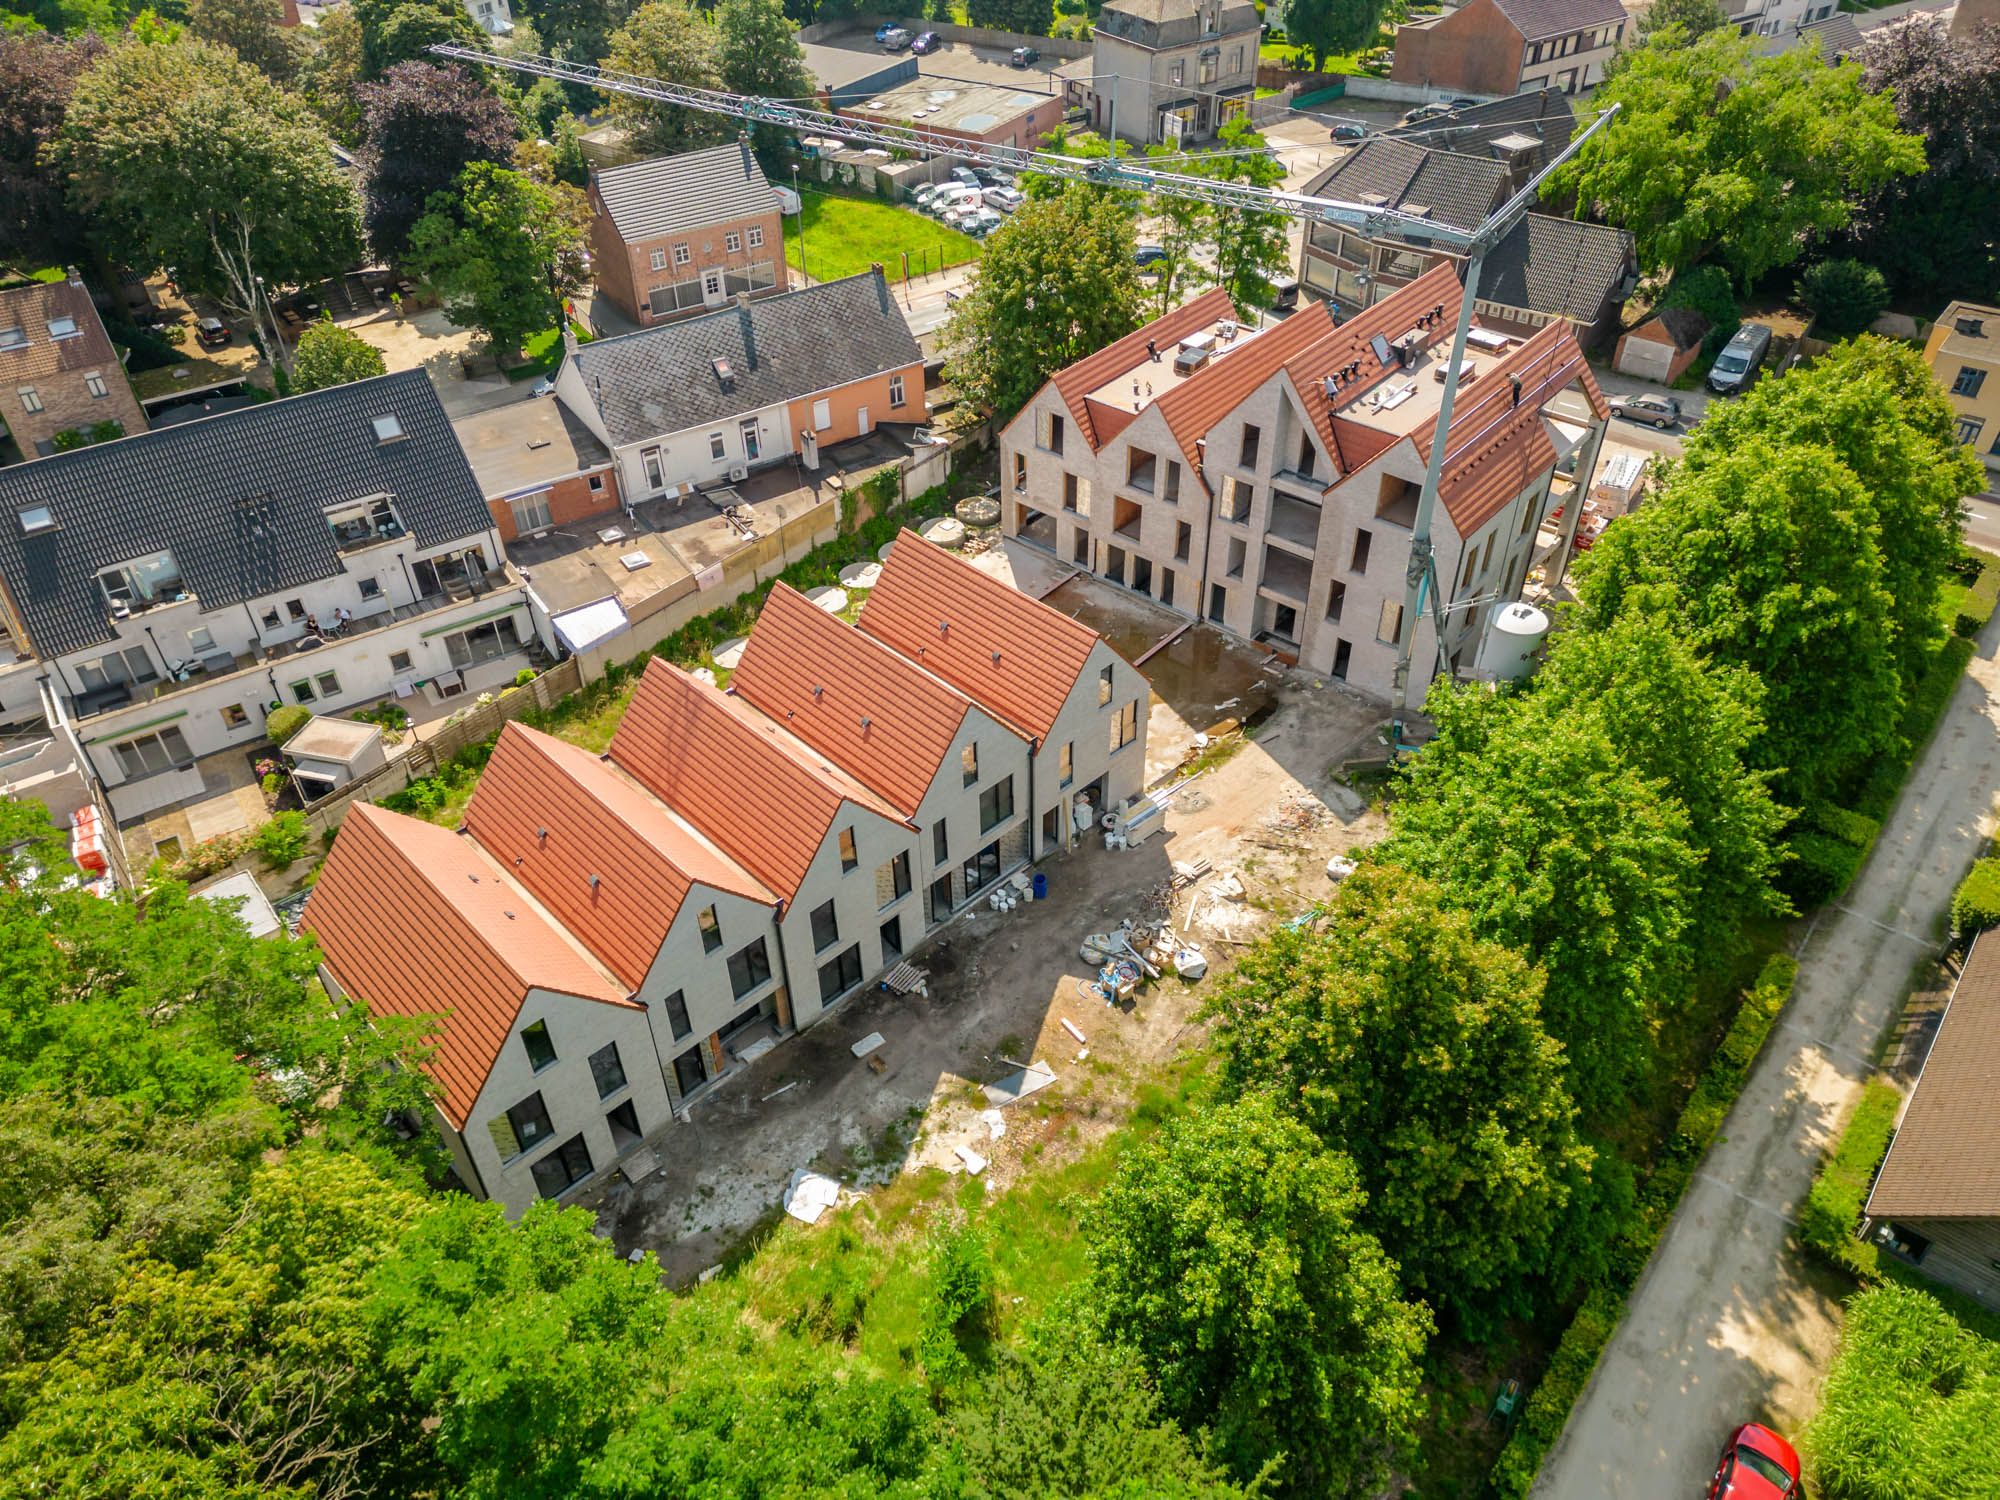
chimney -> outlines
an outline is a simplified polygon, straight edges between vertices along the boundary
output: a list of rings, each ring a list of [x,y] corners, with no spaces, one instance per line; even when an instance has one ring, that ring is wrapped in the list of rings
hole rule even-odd
[[[746,369],[753,371],[758,368],[758,361],[753,322],[750,309],[750,295],[746,292],[737,294],[737,314],[741,338],[745,349]]]
[[[561,317],[561,335],[566,358],[573,358],[578,350],[578,342],[566,308]]]
[[[871,269],[875,282],[880,308],[885,317],[893,311],[893,304],[886,285],[886,279],[883,265],[879,262],[871,263]]]
[[[754,176],[756,170],[751,150],[749,133],[747,129],[739,133],[739,143],[743,172],[746,178]]]
[[[78,268],[72,265],[65,268],[68,284],[79,289],[83,288],[84,283]]]

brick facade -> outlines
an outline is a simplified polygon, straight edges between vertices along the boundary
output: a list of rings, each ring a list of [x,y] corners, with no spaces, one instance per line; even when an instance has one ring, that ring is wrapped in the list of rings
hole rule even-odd
[[[590,189],[592,258],[598,291],[638,326],[650,326],[723,306],[738,289],[762,296],[787,289],[782,213],[775,209],[767,213],[721,221],[652,238],[626,242],[613,220],[594,181]],[[678,286],[696,298],[690,305],[654,312],[654,294]],[[737,279],[751,277],[754,268],[769,269],[771,284],[753,287],[737,285]],[[711,297],[702,279],[711,273],[722,275],[722,284]]]
[[[619,488],[615,467],[607,464],[589,473],[580,473],[555,481],[542,491],[550,512],[549,524],[554,527],[565,527],[615,513],[619,507]],[[512,543],[524,533],[517,522],[517,507],[514,499],[489,498],[487,503],[493,522],[503,542]]]
[[[147,431],[147,423],[89,295],[79,279],[0,291],[0,415],[23,457],[30,460],[50,455],[56,436],[66,431],[89,432],[98,422],[117,421],[127,436]]]

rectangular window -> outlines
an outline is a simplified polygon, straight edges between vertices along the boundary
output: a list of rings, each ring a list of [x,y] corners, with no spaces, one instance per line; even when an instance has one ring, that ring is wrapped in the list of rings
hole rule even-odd
[[[1025,492],[1028,487],[1028,471],[1025,453],[1016,451],[1013,455],[1013,479],[1014,487],[1017,492]]]
[[[511,1130],[515,1151],[507,1154],[518,1154],[530,1149],[544,1140],[554,1131],[541,1092],[536,1092],[507,1110],[505,1118]]]
[[[1192,528],[1190,523],[1177,523],[1175,547],[1175,559],[1184,562],[1189,560],[1191,548]]]
[[[1383,600],[1378,622],[1377,640],[1384,643],[1394,644],[1399,640],[1403,617],[1403,603],[1397,600]]]
[[[44,412],[44,405],[35,387],[24,386],[17,388],[17,393],[26,412],[32,414]]]
[[[1162,567],[1160,585],[1156,596],[1161,605],[1172,606],[1174,602],[1175,586],[1175,575],[1172,569]]]
[[[1368,564],[1372,542],[1372,535],[1366,528],[1357,528],[1350,561],[1350,571],[1358,575],[1365,574]]]
[[[590,1055],[589,1064],[600,1100],[608,1098],[626,1086],[627,1081],[617,1045],[614,1040]]]
[[[1247,543],[1242,537],[1229,537],[1227,544],[1225,567],[1225,576],[1232,578],[1242,578],[1247,558]]]
[[[722,944],[723,938],[720,932],[716,909],[714,905],[710,905],[699,912],[698,921],[704,953],[715,952]]]
[[[525,534],[549,529],[552,525],[552,516],[549,491],[542,491],[529,495],[516,497],[508,501],[517,533]]]
[[[534,1164],[532,1174],[539,1193],[544,1199],[555,1199],[591,1175],[593,1167],[585,1137],[579,1134]]]
[[[404,651],[390,653],[389,662],[393,672],[404,673],[411,671],[413,667],[413,659],[411,653]]]
[[[890,904],[908,895],[912,887],[911,859],[908,851],[897,854],[885,867],[889,877],[886,883],[891,893],[884,905]]]
[[[980,801],[981,833],[991,831],[1013,817],[1015,811],[1012,775],[1003,778],[981,793]]]
[[[692,1032],[692,1025],[685,999],[684,991],[676,991],[666,997],[663,1003],[669,1022],[672,1037],[676,1042],[686,1039]]]
[[[838,845],[842,872],[846,873],[855,869],[859,862],[858,850],[853,827],[841,831],[838,840]]]
[[[534,1071],[538,1072],[556,1061],[557,1057],[546,1022],[537,1020],[521,1032],[522,1044]]]
[[[1242,430],[1241,451],[1239,463],[1241,468],[1256,469],[1259,460],[1261,444],[1261,428],[1255,424],[1245,423]]]
[[[900,914],[889,919],[880,926],[879,934],[882,954],[885,963],[893,962],[901,958],[904,950],[902,937],[901,918]]]
[[[1339,622],[1343,609],[1346,590],[1346,583],[1334,580],[1329,587],[1326,611],[1326,619],[1331,622]]]
[[[751,226],[747,232],[747,243],[751,249],[761,248],[764,242],[763,229],[759,226]]]
[[[294,698],[295,702],[302,705],[312,703],[316,697],[311,680],[300,680],[292,682],[289,686]]]
[[[964,747],[961,754],[962,784],[968,787],[974,785],[979,778],[977,742],[973,742]]]
[[[650,448],[642,451],[641,456],[645,474],[645,481],[649,490],[656,491],[664,488],[664,475],[661,452],[658,448]]]
[[[1228,596],[1225,588],[1219,584],[1211,584],[1209,600],[1208,615],[1209,619],[1219,623],[1224,621],[1227,613]]]
[[[760,937],[730,957],[728,964],[733,996],[739,1001],[769,981],[772,975],[769,957],[764,938]]]
[[[315,680],[320,696],[324,698],[333,698],[341,695],[341,687],[338,677],[333,671],[319,673]]]
[[[829,900],[812,911],[810,919],[814,949],[815,953],[822,952],[839,941],[838,921],[834,902]]]
[[[1167,503],[1177,504],[1180,497],[1181,475],[1181,466],[1179,462],[1171,459],[1166,461],[1163,498]]]
[[[672,252],[673,264],[677,267],[685,266],[691,264],[691,253],[689,245],[685,243],[680,243],[673,246]]]
[[[862,976],[862,966],[859,945],[854,944],[819,968],[820,997],[823,1005],[830,1004],[860,983]]]
[[[1122,706],[1111,729],[1109,748],[1114,754],[1137,738],[1138,702],[1134,700]]]
[[[1976,443],[1983,429],[1984,419],[1966,416],[1959,418],[1956,424],[1956,434],[1959,442],[1968,445]]]
[[[900,374],[895,374],[890,377],[889,386],[889,403],[892,408],[901,408],[905,403],[906,397],[904,377]]]
[[[1073,753],[1074,741],[1066,741],[1060,749],[1058,762],[1059,788],[1068,788],[1074,779]]]
[[[1086,530],[1078,528],[1074,534],[1073,545],[1073,560],[1079,565],[1086,568],[1091,567],[1092,539]]]
[[[1345,680],[1348,674],[1352,649],[1351,642],[1343,639],[1337,639],[1332,674],[1337,680]]]
[[[225,727],[231,730],[243,727],[249,722],[247,713],[242,704],[223,705],[220,711]]]
[[[510,615],[497,620],[484,622],[466,631],[443,637],[451,666],[460,670],[518,651],[521,645],[515,616]]]
[[[667,255],[665,249],[653,249],[650,254],[649,260],[650,268],[655,271],[660,271],[666,269]]]
[[[1174,86],[1180,86],[1184,84],[1186,67],[1184,59],[1173,63],[1170,68],[1170,84]]]
[[[1059,414],[1044,410],[1037,413],[1037,444],[1045,450],[1060,455],[1064,450],[1064,418]]]
[[[175,765],[188,764],[193,758],[182,731],[177,727],[167,728],[117,744],[114,749],[124,776],[128,780],[164,771]]]
[[[947,824],[945,820],[941,819],[933,824],[933,844],[934,862],[942,866],[948,859],[948,839]]]
[[[714,432],[709,435],[709,444],[711,460],[723,460],[726,455],[726,444],[724,436],[721,432]]]
[[[726,232],[725,239],[725,253],[730,254],[740,253],[742,246],[741,238],[738,232]]]
[[[86,373],[85,378],[86,389],[93,398],[105,398],[108,394],[108,387],[100,372],[92,371]]]
[[[1112,699],[1114,667],[1107,665],[1101,669],[1099,676],[1097,701],[1099,708],[1108,705]]]
[[[830,402],[826,399],[814,400],[812,411],[813,427],[815,431],[826,431],[832,426],[831,419]]]
[[[1240,523],[1248,522],[1254,494],[1254,485],[1236,476],[1229,476],[1225,482],[1222,513],[1225,520]]]
[[[1129,486],[1143,493],[1150,494],[1154,492],[1157,460],[1153,453],[1136,448],[1128,449],[1127,462],[1127,479]]]
[[[962,866],[961,874],[968,897],[999,878],[1001,868],[998,841],[986,846]]]

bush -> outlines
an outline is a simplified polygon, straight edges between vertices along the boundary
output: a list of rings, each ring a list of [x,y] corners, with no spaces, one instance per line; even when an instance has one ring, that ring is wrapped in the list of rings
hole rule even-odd
[[[1791,836],[1788,846],[1791,857],[1783,867],[1778,880],[1779,887],[1803,911],[1837,898],[1846,888],[1861,864],[1862,852],[1845,841],[1811,829],[1800,829]]]
[[[1834,337],[1849,337],[1866,331],[1889,305],[1889,289],[1884,275],[1874,267],[1853,259],[1837,259],[1820,262],[1803,273],[1797,285],[1797,298],[1814,314],[1815,331]]]
[[[932,1235],[928,1259],[930,1290],[924,1306],[918,1349],[928,1383],[934,1394],[959,1382],[971,1372],[975,1359],[983,1364],[995,1330],[995,1274],[991,1246],[983,1231],[963,1221],[943,1224]]]
[[[124,347],[130,353],[125,363],[127,373],[135,373],[182,363],[185,357],[177,348],[172,334],[178,334],[179,340],[185,341],[186,329],[174,328],[168,335],[127,322],[112,322],[107,325],[107,332],[113,343]]]
[[[1872,1278],[1876,1271],[1876,1248],[1854,1238],[1875,1175],[1888,1149],[1903,1096],[1889,1084],[1879,1079],[1870,1080],[1832,1155],[1815,1180],[1798,1218],[1801,1241],[1835,1266],[1862,1278]]]
[[[281,745],[298,733],[312,717],[311,711],[302,706],[286,705],[270,711],[267,715],[265,727],[266,735],[273,743]]]
[[[94,423],[88,430],[88,439],[93,444],[114,441],[125,435],[122,423],[115,419],[107,419]]]
[[[275,797],[282,791],[285,781],[283,774],[277,771],[271,771],[263,774],[260,779],[260,788],[266,797]]]
[[[534,667],[524,667],[517,672],[512,684],[517,687],[522,687],[532,683],[538,674]]]
[[[265,863],[275,870],[285,869],[304,856],[309,840],[309,829],[304,813],[296,811],[288,811],[276,815],[253,834],[252,844]]]
[[[1961,938],[2000,924],[2000,858],[1987,857],[1977,860],[1954,894],[1950,910],[1953,936]]]

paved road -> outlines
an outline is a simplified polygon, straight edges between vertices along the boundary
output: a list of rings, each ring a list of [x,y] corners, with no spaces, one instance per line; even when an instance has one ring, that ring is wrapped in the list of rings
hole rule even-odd
[[[1794,1430],[1808,1414],[1837,1334],[1836,1311],[1787,1247],[1791,1221],[1825,1148],[1843,1124],[1868,1072],[1871,1050],[1905,994],[1914,963],[1935,950],[1934,922],[1989,829],[2000,778],[2000,622],[1982,636],[1978,655],[1843,908],[1823,912],[1805,940],[1795,995],[1634,1293],[1626,1317],[1533,1491],[1545,1500],[1680,1500],[1700,1492],[1731,1425],[1761,1416]]]

